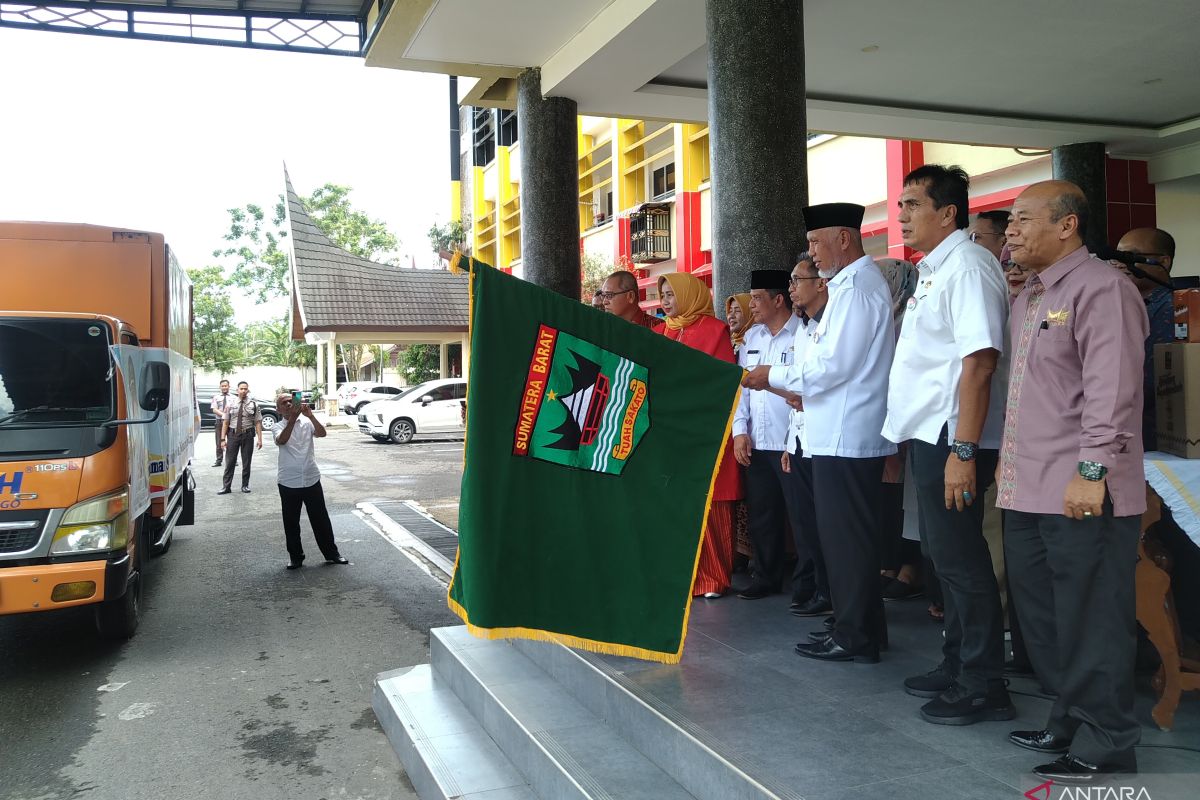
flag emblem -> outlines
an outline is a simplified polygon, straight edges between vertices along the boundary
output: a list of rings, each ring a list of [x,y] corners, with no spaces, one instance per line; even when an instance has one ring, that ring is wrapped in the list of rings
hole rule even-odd
[[[526,456],[564,466],[619,476],[649,426],[648,368],[580,338],[543,324],[538,326],[517,417],[512,450],[514,456]]]

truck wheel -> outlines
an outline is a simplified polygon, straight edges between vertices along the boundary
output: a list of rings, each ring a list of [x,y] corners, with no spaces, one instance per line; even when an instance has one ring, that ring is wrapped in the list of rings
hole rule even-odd
[[[139,624],[142,584],[140,569],[132,578],[124,594],[119,598],[103,602],[95,608],[95,622],[99,635],[105,639],[123,641],[132,638]]]
[[[264,412],[261,414],[264,428],[274,426],[279,421],[279,417],[270,412]]]
[[[401,418],[394,421],[390,428],[390,437],[392,441],[398,444],[407,444],[412,440],[415,434],[415,429],[413,424],[410,420]]]

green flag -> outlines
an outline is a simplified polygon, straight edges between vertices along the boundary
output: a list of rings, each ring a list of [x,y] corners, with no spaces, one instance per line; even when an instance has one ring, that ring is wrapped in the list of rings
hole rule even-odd
[[[738,395],[741,368],[674,342],[656,333],[475,262],[471,263],[471,339],[466,448],[459,520],[459,553],[449,593],[449,605],[480,637],[548,639],[589,650],[677,663],[682,653],[691,593],[713,481]]]

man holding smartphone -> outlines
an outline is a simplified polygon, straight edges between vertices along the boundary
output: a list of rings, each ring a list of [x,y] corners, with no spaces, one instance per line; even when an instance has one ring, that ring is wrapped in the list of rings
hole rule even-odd
[[[293,570],[302,567],[305,556],[300,538],[300,508],[305,507],[318,546],[327,564],[345,565],[349,563],[340,553],[336,544],[320,481],[320,472],[314,457],[314,438],[326,437],[326,429],[313,415],[310,406],[299,401],[299,393],[278,395],[277,407],[283,417],[272,429],[273,438],[279,448],[278,467],[278,481],[286,542],[289,558],[286,569]]]

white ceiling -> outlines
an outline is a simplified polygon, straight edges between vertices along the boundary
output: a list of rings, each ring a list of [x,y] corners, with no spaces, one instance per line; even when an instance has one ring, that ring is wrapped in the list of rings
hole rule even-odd
[[[1170,0],[1136,3],[1125,0],[920,0],[805,0],[805,42],[809,128],[814,131],[933,140],[1044,147],[1076,141],[1105,141],[1114,152],[1151,154],[1200,142],[1200,58],[1195,41],[1200,25],[1200,0]],[[707,51],[703,0],[408,0],[406,18],[394,11],[383,23],[368,53],[369,65],[457,72],[482,78],[469,99],[482,104],[512,101],[510,79],[526,66],[542,67],[544,92],[577,100],[581,114],[703,121],[707,113]]]

